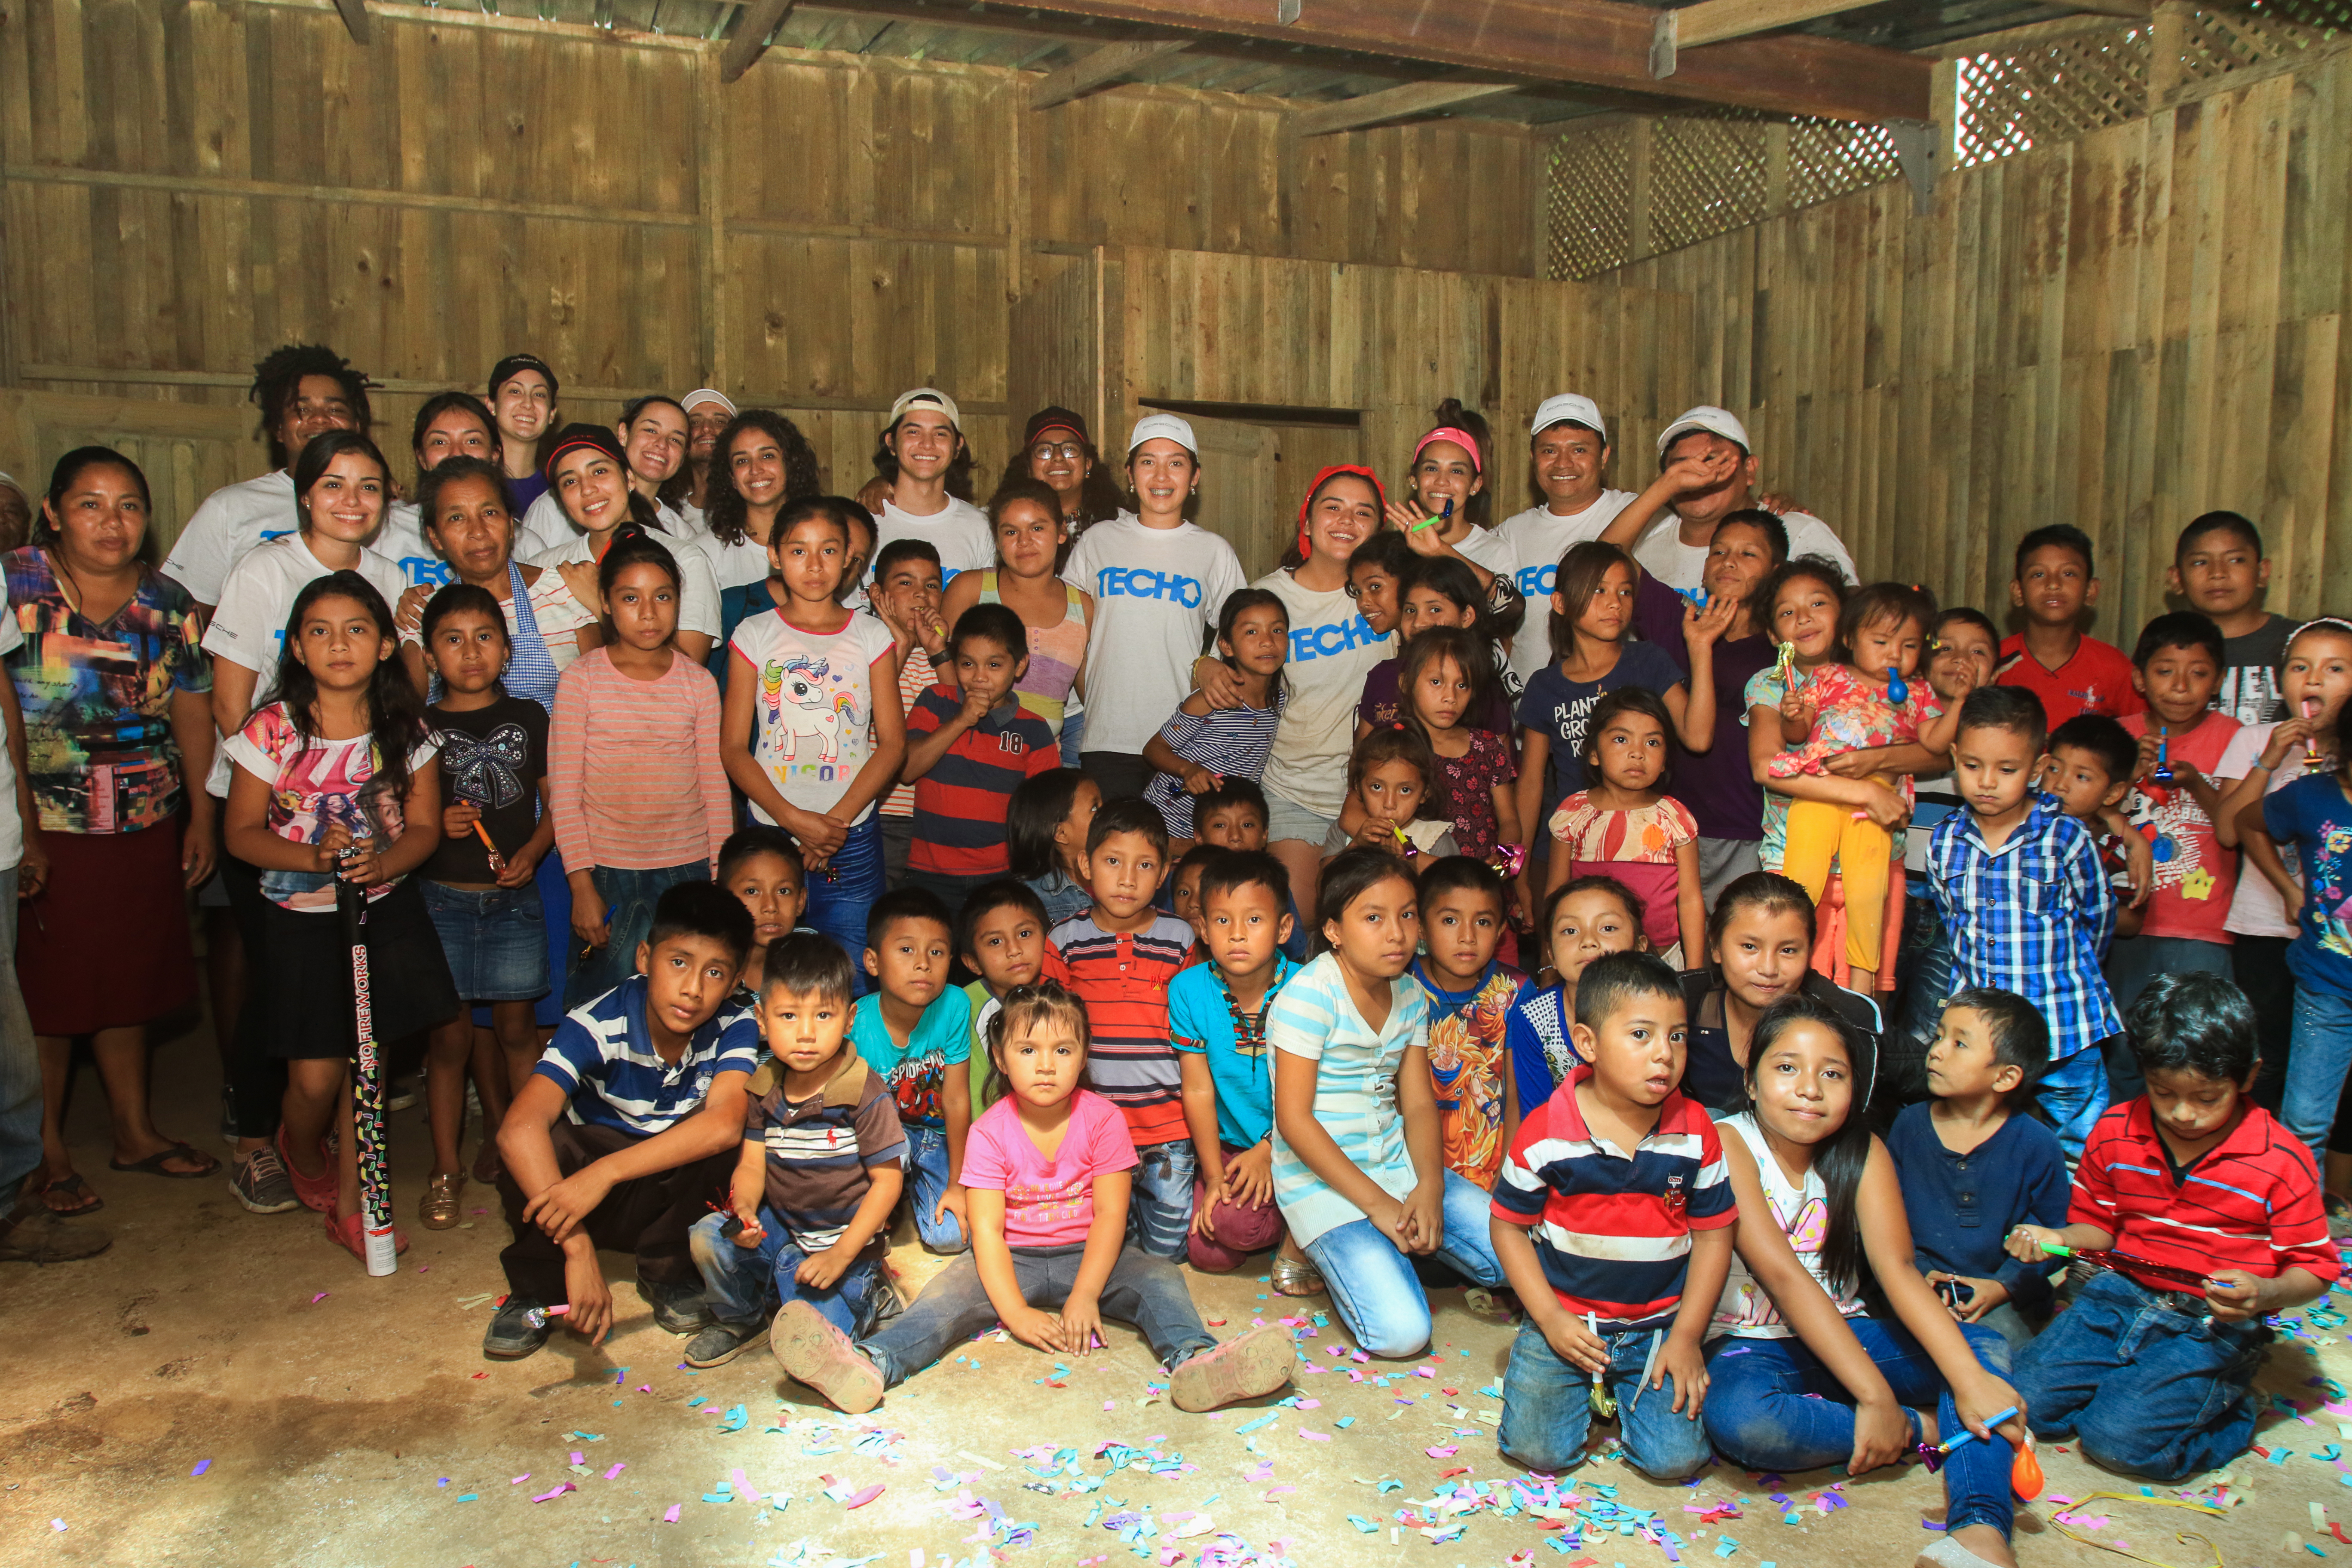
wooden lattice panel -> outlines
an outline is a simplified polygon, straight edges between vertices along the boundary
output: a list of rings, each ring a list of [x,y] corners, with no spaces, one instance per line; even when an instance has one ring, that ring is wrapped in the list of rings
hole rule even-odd
[[[1884,128],[1816,120],[1800,121],[1791,128],[1788,197],[1792,207],[1808,205],[1897,177],[1902,171],[1893,135]]]
[[[1556,279],[1576,279],[1620,266],[1630,257],[1632,127],[1622,122],[1561,137],[1552,152],[1547,211],[1549,233],[1548,275]]]
[[[1652,163],[1651,248],[1672,249],[1761,220],[1769,211],[1763,127],[1759,121],[1676,117],[1657,121]]]
[[[1964,167],[2134,119],[2147,112],[2152,29],[2145,24],[2070,37],[2010,54],[1972,57],[1957,61],[1958,109],[1955,140],[1956,163]]]
[[[2326,32],[2274,13],[2267,16],[2246,12],[2200,12],[2186,19],[2181,52],[2181,71],[2187,79],[2204,79],[2298,53],[2326,36]]]

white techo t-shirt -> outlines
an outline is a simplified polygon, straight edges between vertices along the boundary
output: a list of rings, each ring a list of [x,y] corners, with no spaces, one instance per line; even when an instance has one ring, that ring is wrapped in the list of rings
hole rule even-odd
[[[1552,660],[1546,629],[1560,558],[1575,544],[1597,539],[1636,496],[1632,492],[1605,489],[1587,509],[1572,514],[1556,514],[1542,505],[1508,517],[1494,532],[1504,546],[1515,584],[1527,602],[1526,618],[1514,640],[1508,667],[1521,688]]]
[[[1226,598],[1246,585],[1237,557],[1226,541],[1189,521],[1172,529],[1156,529],[1125,515],[1091,526],[1072,548],[1062,577],[1096,597],[1085,673],[1087,724],[1082,743],[1087,751],[1139,754],[1192,689],[1192,669],[1204,647],[1203,629],[1214,630]]]
[[[524,512],[512,551],[513,558],[529,562],[585,537],[564,511],[552,489],[542,492]],[[655,502],[656,525],[673,539],[692,540],[697,536],[681,513],[667,503]]]
[[[1688,592],[1702,584],[1707,547],[1685,544],[1679,538],[1679,519],[1669,510],[1655,519],[1633,547],[1633,554],[1644,570],[1679,592]],[[1780,514],[1788,536],[1790,559],[1809,555],[1823,555],[1839,563],[1849,583],[1857,581],[1855,564],[1834,531],[1820,518],[1799,510]]]
[[[1290,692],[1261,781],[1262,789],[1324,816],[1336,818],[1344,805],[1348,763],[1353,745],[1358,710],[1369,670],[1391,655],[1393,637],[1375,635],[1344,588],[1319,593],[1301,587],[1287,570],[1278,570],[1251,585],[1273,592],[1288,606],[1290,647],[1284,672]]]
[[[721,629],[718,584],[708,556],[694,541],[671,534],[661,541],[670,552],[678,567],[680,577],[677,629],[717,639]],[[527,559],[525,563],[548,568],[559,568],[565,563],[593,562],[595,557],[588,536],[575,531],[566,543]]]
[[[712,566],[720,591],[763,581],[771,574],[772,563],[767,547],[747,534],[735,543],[724,543],[714,534],[706,533],[698,542]]]
[[[406,584],[437,588],[458,580],[455,572],[436,552],[423,533],[421,510],[412,502],[394,502],[370,548],[394,563],[401,570]]]
[[[893,502],[886,502],[877,518],[877,541],[875,561],[878,563],[882,550],[894,541],[904,538],[919,539],[934,545],[940,558],[943,584],[963,571],[986,569],[996,565],[996,552],[986,513],[969,502],[950,496],[947,505],[940,512],[921,516],[904,511]]]
[[[253,548],[263,542],[296,532],[300,521],[291,473],[282,469],[215,490],[190,516],[160,570],[177,583],[200,605],[218,605],[229,571]]]
[[[305,538],[298,533],[269,541],[249,551],[229,574],[201,644],[208,654],[253,671],[257,677],[252,706],[257,710],[272,700],[287,624],[301,591],[311,582],[333,572],[313,554]],[[370,548],[362,547],[355,571],[379,591],[389,608],[394,608],[407,581],[394,563]],[[216,748],[206,792],[219,797],[226,797],[231,772],[226,746]]]

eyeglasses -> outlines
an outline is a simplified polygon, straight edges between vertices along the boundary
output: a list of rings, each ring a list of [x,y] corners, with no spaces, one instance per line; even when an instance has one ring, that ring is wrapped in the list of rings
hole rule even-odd
[[[1031,458],[1056,458],[1072,462],[1082,460],[1086,455],[1083,445],[1073,442],[1057,444],[1042,442],[1029,448]]]

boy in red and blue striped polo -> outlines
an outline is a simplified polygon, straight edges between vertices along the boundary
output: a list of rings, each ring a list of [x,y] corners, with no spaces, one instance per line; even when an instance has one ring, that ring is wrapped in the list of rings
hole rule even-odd
[[[1685,1008],[1675,972],[1652,954],[1629,952],[1606,955],[1585,971],[1578,991],[1574,1041],[1587,1062],[1525,1119],[1494,1187],[1491,1231],[1496,1252],[1528,1312],[1505,1373],[1499,1442],[1504,1452],[1534,1469],[1560,1474],[1581,1461],[1590,1418],[1589,1382],[1603,1375],[1616,1400],[1628,1459],[1657,1480],[1677,1481],[1697,1473],[1710,1455],[1699,1417],[1705,1383],[1703,1336],[1728,1272],[1737,1208],[1719,1138],[1706,1111],[1678,1092],[1685,1049]]]
[[[2242,991],[2221,975],[2187,972],[2156,976],[2133,1005],[2126,1026],[2146,1079],[2147,1093],[2105,1113],[2085,1141],[2065,1227],[2015,1226],[2007,1242],[2012,1257],[2044,1260],[2046,1244],[2113,1254],[2114,1270],[2097,1273],[2048,1330],[2017,1355],[2012,1380],[2038,1439],[2077,1440],[2084,1454],[2106,1468],[2169,1484],[2229,1464],[2249,1446],[2260,1405],[2250,1387],[2272,1336],[2263,1318],[2322,1298],[2341,1271],[2309,1152],[2248,1097],[2257,1068],[2255,1013]]]
[[[1002,605],[979,605],[960,616],[949,643],[956,684],[936,684],[922,693],[907,716],[908,752],[901,777],[914,784],[914,824],[907,881],[939,894],[953,917],[970,892],[1010,871],[1005,826],[1012,795],[1026,780],[1059,765],[1058,746],[1045,721],[1022,709],[1014,687],[1027,668],[1025,628],[1016,614]]]

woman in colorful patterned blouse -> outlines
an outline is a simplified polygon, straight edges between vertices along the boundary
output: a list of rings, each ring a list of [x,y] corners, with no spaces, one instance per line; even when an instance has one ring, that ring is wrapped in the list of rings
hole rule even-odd
[[[143,473],[121,453],[94,446],[69,452],[57,464],[32,543],[3,557],[10,616],[0,635],[24,728],[25,880],[31,889],[16,959],[43,1068],[45,1193],[52,1210],[75,1215],[102,1206],[74,1169],[59,1129],[75,1037],[89,1034],[112,1115],[112,1169],[194,1180],[214,1173],[219,1162],[159,1131],[150,1118],[146,1024],[186,1005],[196,994],[185,891],[211,875],[216,848],[213,803],[202,787],[213,758],[209,663],[200,647],[196,609],[185,591],[145,563],[151,500]]]

